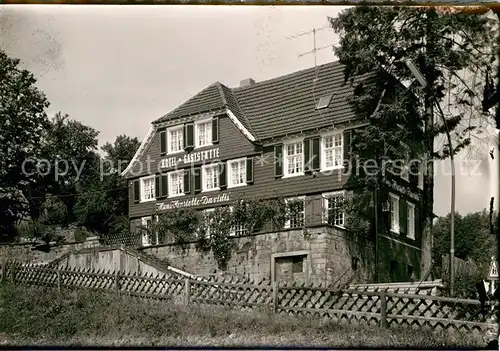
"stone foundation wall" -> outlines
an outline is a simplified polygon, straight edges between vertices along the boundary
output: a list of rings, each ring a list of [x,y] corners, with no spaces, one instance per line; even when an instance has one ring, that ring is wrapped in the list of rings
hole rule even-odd
[[[34,250],[34,245],[30,243],[14,244],[4,244],[0,245],[0,262],[9,261],[23,263],[32,263],[43,264],[48,263],[56,259],[69,252],[82,249],[83,248],[100,246],[99,245],[98,237],[90,237],[85,240],[86,241],[51,245],[48,252],[38,250]]]
[[[307,228],[306,234],[302,229],[285,230],[279,232],[258,234],[233,238],[233,250],[225,273],[246,277],[253,280],[281,280],[285,279],[313,283],[320,283],[337,286],[344,283],[353,282],[365,282],[371,277],[371,253],[373,244],[353,239],[351,233],[340,229],[327,226]],[[195,242],[182,246],[176,245],[161,245],[142,248],[142,252],[155,256],[159,259],[168,261],[170,265],[196,275],[209,275],[221,273],[211,251],[201,252],[197,250]],[[304,261],[302,272],[293,272],[293,257],[302,257]],[[359,260],[358,269],[354,270],[352,266],[353,256]]]

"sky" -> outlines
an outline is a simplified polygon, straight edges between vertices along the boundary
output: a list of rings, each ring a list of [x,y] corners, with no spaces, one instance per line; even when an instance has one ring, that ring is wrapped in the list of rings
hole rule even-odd
[[[19,58],[22,66],[34,73],[39,88],[44,91],[52,105],[48,108],[49,117],[60,111],[99,131],[99,143],[113,142],[117,135],[124,134],[142,140],[150,127],[150,123],[176,107],[204,88],[217,81],[231,87],[237,87],[241,80],[252,77],[257,82],[314,66],[314,55],[298,56],[313,49],[313,34],[297,35],[317,28],[316,38],[317,48],[337,44],[338,38],[328,26],[327,17],[336,17],[345,7],[331,6],[154,6],[0,5],[0,46],[9,56]],[[456,161],[457,181],[457,212],[467,213],[489,208],[489,199],[493,195],[498,206],[498,154],[496,150],[495,160],[491,160],[487,152],[494,147],[493,141],[483,141],[472,152],[462,153]],[[450,206],[450,166],[447,160],[436,164],[435,189],[435,211],[439,216],[448,213]],[[336,60],[331,48],[319,50],[316,56],[317,65]],[[494,135],[495,131],[491,128],[486,135]]]

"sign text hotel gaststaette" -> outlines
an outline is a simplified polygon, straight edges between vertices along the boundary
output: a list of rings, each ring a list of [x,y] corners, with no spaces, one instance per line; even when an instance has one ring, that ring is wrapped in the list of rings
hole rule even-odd
[[[211,149],[202,151],[189,153],[182,156],[174,156],[162,159],[161,162],[161,168],[166,168],[175,167],[182,163],[187,164],[191,163],[219,158],[219,148],[215,148]]]

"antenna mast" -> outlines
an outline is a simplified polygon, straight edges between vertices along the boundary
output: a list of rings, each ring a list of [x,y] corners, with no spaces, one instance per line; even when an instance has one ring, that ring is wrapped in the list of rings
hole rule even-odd
[[[329,28],[331,27],[327,26],[324,26],[324,27],[312,29],[312,30],[300,33],[293,36],[287,37],[287,39],[294,39],[301,36],[307,35],[312,33],[313,35],[313,50],[304,53],[298,54],[299,58],[309,54],[314,54],[314,66],[316,69],[317,63],[317,57],[316,53],[321,50],[332,47],[333,49],[333,45],[329,45],[318,48],[317,49],[316,42],[316,32]]]

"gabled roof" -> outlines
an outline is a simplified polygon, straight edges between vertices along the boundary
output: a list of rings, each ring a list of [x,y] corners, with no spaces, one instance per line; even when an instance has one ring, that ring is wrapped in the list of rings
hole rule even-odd
[[[353,87],[351,83],[344,83],[344,66],[337,62],[333,62],[254,84],[246,87],[229,88],[219,82],[214,83],[200,92],[172,111],[152,123],[153,124],[207,112],[229,109],[243,126],[258,140],[263,140],[346,122],[355,119],[354,112],[347,99],[353,94]],[[316,105],[319,99],[326,94],[333,94],[330,104],[325,108],[317,110]],[[365,79],[372,75],[363,75],[356,80]]]
[[[216,82],[206,88],[188,100],[172,111],[153,122],[154,124],[179,118],[211,111],[225,109],[225,102],[221,93],[221,89],[219,87],[220,83]]]
[[[344,83],[344,66],[337,62],[333,62],[258,83],[245,87],[232,89],[241,107],[245,113],[258,140],[271,138],[346,122],[355,118],[355,114],[347,99],[353,94],[353,86],[349,83]],[[334,94],[328,107],[317,110],[316,105],[319,99],[326,94]],[[364,76],[357,79],[364,79]]]

